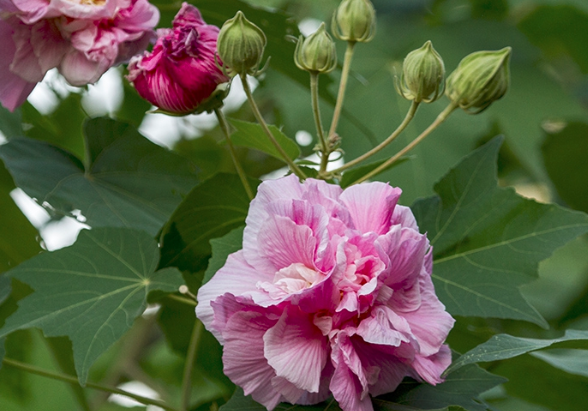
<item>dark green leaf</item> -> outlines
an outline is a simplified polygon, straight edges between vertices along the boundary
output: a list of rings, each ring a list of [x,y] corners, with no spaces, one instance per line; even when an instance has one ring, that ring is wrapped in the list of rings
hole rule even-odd
[[[147,294],[153,290],[173,292],[184,283],[180,273],[172,267],[155,272],[159,260],[157,244],[149,235],[141,231],[111,228],[105,228],[81,232],[76,243],[72,246],[58,251],[44,253],[27,261],[10,271],[9,275],[31,286],[35,292],[19,302],[19,309],[6,322],[0,333],[0,339],[16,330],[36,327],[42,329],[46,336],[68,336],[73,344],[74,360],[81,385],[86,383],[90,367],[98,357],[130,328],[134,319],[142,313],[146,305]]]
[[[0,210],[3,210],[0,214],[0,273],[8,270],[23,261],[37,254],[41,249],[37,241],[38,232],[30,223],[11,198],[10,193],[15,187],[11,177],[0,161]]]
[[[450,373],[444,383],[434,386],[419,383],[412,380],[403,382],[395,392],[378,397],[373,400],[376,410],[403,410],[393,407],[400,405],[411,407],[415,410],[432,410],[443,409],[450,406],[459,406],[469,411],[486,411],[486,407],[476,399],[480,394],[506,381],[504,378],[490,373],[473,364]]]
[[[1,338],[0,341],[0,370],[2,367],[3,361],[5,354],[5,338]]]
[[[0,155],[18,185],[30,196],[66,215],[76,209],[80,210],[89,225],[93,227],[109,226],[130,227],[144,230],[154,236],[180,202],[182,198],[197,182],[194,167],[190,162],[152,143],[143,137],[132,126],[104,118],[87,121],[85,132],[89,166],[84,167],[80,159],[61,149],[43,142],[23,138],[13,140],[0,148]]]
[[[553,349],[549,350],[541,351],[531,353],[531,355],[544,361],[556,368],[557,368],[566,372],[572,374],[588,377],[588,350],[578,349]]]
[[[476,347],[463,355],[451,364],[447,371],[450,372],[468,364],[482,362],[496,361],[515,357],[532,351],[548,347],[554,344],[565,341],[588,340],[588,331],[574,330],[567,330],[564,336],[554,339],[546,340],[515,337],[507,334],[503,334],[495,335],[486,342]]]
[[[267,409],[256,402],[249,396],[244,396],[242,388],[237,388],[230,400],[220,408],[220,411],[264,411]],[[334,400],[329,400],[320,404],[307,406],[299,405],[293,405],[285,403],[280,404],[273,410],[280,411],[340,411],[340,408]]]
[[[233,253],[243,248],[243,234],[244,226],[233,230],[221,238],[213,239],[210,242],[212,250],[212,256],[209,261],[209,263],[202,282],[203,285],[210,280],[213,276],[225,263],[228,256]]]
[[[509,394],[527,401],[555,411],[585,411],[588,407],[588,378],[568,373],[552,366],[541,360],[528,355],[524,355],[510,360],[498,363],[493,372],[506,377],[510,381],[503,386]]]
[[[8,139],[19,136],[23,136],[23,133],[21,121],[21,112],[19,108],[13,113],[12,113],[2,106],[0,104],[0,130]]]
[[[527,320],[546,327],[545,319],[521,296],[518,286],[531,280],[536,275],[538,263],[549,256],[555,249],[588,230],[588,216],[582,213],[569,211],[557,206],[540,204],[520,197],[510,188],[498,188],[496,177],[496,159],[502,138],[496,138],[469,155],[434,186],[438,196],[418,201],[412,207],[422,232],[427,232],[434,249],[434,270],[433,277],[438,295],[450,312],[456,315],[505,318]]]
[[[151,108],[151,104],[139,96],[134,87],[129,84],[130,83],[123,78],[123,101],[119,110],[117,111],[116,116],[119,119],[127,122],[138,128],[140,125],[147,111]]]
[[[384,159],[372,163],[357,167],[345,172],[342,177],[340,183],[340,187],[345,188],[384,163],[388,159]],[[403,157],[396,162],[384,168],[381,172],[384,172],[405,162],[408,161],[408,157]]]
[[[228,121],[238,130],[230,136],[234,145],[257,149],[278,159],[283,160],[282,156],[266,134],[264,132],[261,126],[258,124],[232,119]],[[296,143],[280,131],[277,127],[270,125],[269,128],[272,134],[291,160],[295,160],[300,154],[300,150]]]
[[[531,42],[540,48],[548,58],[556,58],[568,54],[578,64],[583,73],[588,73],[588,32],[579,28],[586,27],[588,23],[588,13],[584,12],[573,6],[563,5],[542,6],[538,7],[521,21],[518,26]]]
[[[0,275],[0,305],[7,299],[10,294],[12,289],[11,286],[11,282],[10,278],[6,277],[7,276]]]
[[[549,176],[561,198],[572,208],[583,211],[588,213],[588,173],[582,172],[586,164],[586,153],[588,153],[588,124],[582,123],[571,123],[559,132],[547,135],[542,148],[544,163]]]
[[[233,229],[243,225],[249,208],[249,199],[238,176],[231,174],[218,174],[193,189],[173,214],[163,232],[162,264],[166,266],[174,265],[184,271],[196,272],[205,269],[211,252],[210,240],[224,235]],[[250,186],[254,189],[260,181],[250,179]]]

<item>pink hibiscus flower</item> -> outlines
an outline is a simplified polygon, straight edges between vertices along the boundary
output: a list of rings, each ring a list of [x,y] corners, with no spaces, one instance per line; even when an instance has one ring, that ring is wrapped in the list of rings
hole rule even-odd
[[[436,296],[431,278],[432,264],[432,249],[425,235],[420,233],[410,208],[397,205],[401,190],[379,182],[358,185],[345,189],[309,178],[303,184],[293,175],[281,179],[262,183],[250,207],[243,239],[243,249],[229,256],[225,265],[199,290],[196,314],[223,345],[224,371],[228,377],[269,410],[282,401],[300,404],[311,404],[323,401],[332,393],[344,411],[373,411],[370,395],[378,395],[394,391],[406,375],[433,385],[442,382],[441,374],[451,362],[451,352],[444,342],[454,322]]]
[[[153,30],[159,19],[159,10],[145,0],[106,0],[102,1],[46,0],[0,0],[0,12],[5,18],[0,20],[0,46],[4,53],[0,68],[0,102],[11,111],[24,102],[36,84],[41,81],[48,70],[56,67],[71,85],[80,86],[96,82],[104,72],[114,65],[128,60],[134,55],[143,51],[155,35]]]

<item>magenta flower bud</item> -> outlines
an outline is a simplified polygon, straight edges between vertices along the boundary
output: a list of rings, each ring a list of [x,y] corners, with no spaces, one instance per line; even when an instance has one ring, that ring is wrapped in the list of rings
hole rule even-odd
[[[219,84],[228,82],[229,78],[225,76],[219,67],[220,61],[217,55],[216,46],[219,28],[215,26],[206,24],[197,8],[184,2],[173,22],[173,29],[158,29],[158,38],[152,52],[145,52],[143,56],[133,58],[128,67],[129,73],[127,77],[141,96],[164,112],[177,115],[208,111],[221,106],[224,89],[217,91]],[[221,98],[217,98],[220,92]]]

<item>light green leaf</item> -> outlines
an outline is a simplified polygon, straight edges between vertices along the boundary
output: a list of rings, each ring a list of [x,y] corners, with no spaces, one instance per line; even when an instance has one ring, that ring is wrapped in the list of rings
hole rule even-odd
[[[244,225],[249,207],[249,199],[237,175],[220,173],[216,175],[193,189],[173,214],[163,231],[162,264],[166,266],[175,266],[184,271],[196,272],[205,269],[211,252],[210,239],[221,237],[233,229]],[[254,191],[259,181],[250,179],[250,184]]]
[[[193,164],[173,153],[148,141],[129,125],[104,118],[87,121],[85,129],[88,167],[84,167],[81,160],[61,149],[44,142],[24,138],[14,139],[0,148],[0,154],[17,185],[37,201],[66,215],[78,208],[91,227],[115,226],[142,229],[154,236],[180,202],[183,196],[198,182]]]
[[[531,355],[542,360],[559,369],[572,374],[588,377],[588,350],[578,349],[552,349],[550,350],[532,352]]]
[[[466,157],[435,186],[438,196],[418,201],[412,207],[422,232],[426,232],[434,248],[434,264],[433,277],[437,294],[450,312],[455,315],[506,318],[530,321],[545,327],[547,323],[536,310],[530,306],[520,293],[518,286],[529,281],[536,276],[538,264],[555,250],[574,238],[588,231],[588,216],[582,213],[570,211],[555,205],[540,204],[520,197],[510,188],[498,188],[496,176],[496,159],[502,138],[495,138]]]
[[[234,145],[256,149],[281,160],[284,158],[282,156],[266,134],[264,132],[262,128],[259,124],[232,119],[228,121],[238,130],[230,136]],[[271,125],[269,127],[272,134],[290,159],[294,160],[300,155],[300,151],[298,145],[275,126]]]
[[[20,109],[15,110],[13,114],[5,108],[0,105],[0,130],[4,135],[5,137],[9,139],[13,137],[22,136],[23,132],[21,122],[21,114]]]
[[[411,407],[415,410],[435,410],[453,406],[459,406],[469,411],[486,411],[486,406],[481,404],[476,398],[482,393],[506,381],[504,378],[490,373],[475,365],[469,365],[449,374],[444,383],[433,386],[416,382],[412,380],[407,380],[402,383],[395,392],[374,398],[375,410],[403,410],[394,406],[400,405]]]
[[[501,334],[493,336],[486,342],[469,351],[453,362],[446,372],[451,372],[460,368],[468,364],[501,360],[515,357],[529,352],[548,347],[557,343],[567,341],[588,340],[588,331],[576,330],[567,330],[563,337],[547,340],[515,337],[507,334]]]
[[[32,287],[36,291],[20,301],[18,311],[7,319],[0,333],[0,339],[16,330],[35,327],[42,329],[46,336],[68,336],[72,342],[76,369],[82,386],[86,382],[89,369],[96,359],[128,330],[137,316],[141,315],[144,310],[148,293],[153,290],[168,292],[176,291],[183,282],[180,272],[172,268],[156,271],[159,259],[157,243],[146,233],[127,229],[103,228],[90,231],[82,231],[74,245],[54,252],[46,252],[28,260],[7,273]]]
[[[243,248],[243,233],[244,227],[240,227],[233,230],[221,238],[213,239],[210,242],[212,250],[212,256],[209,261],[208,267],[203,278],[202,284],[204,284],[210,280],[214,275],[225,263],[229,255]]]

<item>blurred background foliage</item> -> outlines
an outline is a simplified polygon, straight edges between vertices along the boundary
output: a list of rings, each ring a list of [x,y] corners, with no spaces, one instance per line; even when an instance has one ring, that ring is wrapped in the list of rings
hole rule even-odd
[[[542,202],[553,202],[588,213],[588,2],[584,0],[373,0],[378,16],[378,32],[373,42],[357,46],[340,130],[345,159],[355,158],[389,135],[402,119],[410,105],[394,91],[394,78],[406,54],[431,39],[450,73],[464,56],[479,49],[495,50],[508,46],[513,47],[511,88],[505,97],[479,116],[457,112],[410,155],[412,159],[377,177],[403,189],[402,203],[410,205],[415,199],[431,195],[433,184],[469,152],[500,133],[507,137],[499,155],[499,183],[515,187],[519,193]],[[320,21],[329,21],[338,0],[193,0],[208,22],[219,26],[239,9],[264,29],[270,41],[265,56],[272,56],[269,68],[254,92],[268,122],[277,125],[290,137],[314,134],[307,74],[296,69],[292,60],[294,45],[285,35],[298,36],[298,27],[316,27]],[[566,327],[588,329],[588,238],[577,238],[540,265],[540,280],[522,287],[525,296],[551,324],[548,332],[532,324],[505,320],[460,318],[448,341],[454,350],[464,352],[501,331],[524,337],[546,338],[561,334]],[[172,397],[179,396],[183,363],[195,322],[193,308],[167,297],[157,315],[143,318],[93,366],[90,380],[117,384],[133,380],[154,388],[162,387]],[[140,126],[146,136],[161,115],[144,115],[150,108],[123,79],[118,85],[123,97],[117,105],[106,109],[92,106],[82,89],[50,90],[54,104],[44,111],[29,102],[13,114],[0,108],[0,130],[7,139],[23,135],[52,143],[84,159],[86,152],[81,130],[85,118],[106,115]],[[493,409],[505,411],[588,410],[588,374],[569,374],[563,362],[527,355],[512,361],[492,365],[492,372],[508,377],[512,382],[484,395]],[[130,409],[105,401],[108,396],[93,391],[88,396],[75,387],[4,367],[0,371],[0,410],[89,410],[89,404],[100,404],[100,411]],[[10,197],[15,182],[0,164],[0,273],[38,253],[44,244],[36,228],[29,224]],[[220,172],[233,173],[232,161],[222,144],[222,134],[212,121],[204,124],[189,118],[176,120],[175,136],[166,142],[175,152],[199,165],[202,180]],[[37,329],[13,333],[4,341],[7,357],[72,374],[73,361],[67,338],[44,338]],[[233,386],[222,373],[220,347],[208,333],[197,354],[192,402],[197,410],[208,410],[214,402],[221,404],[231,396]],[[445,98],[420,108],[416,118],[403,135],[377,157],[388,157],[419,134],[448,103]],[[238,152],[247,174],[258,178],[283,166],[279,161],[260,152],[241,147]],[[16,308],[17,301],[32,291],[25,284],[14,282],[11,296],[0,296],[0,326]],[[323,118],[331,116],[340,71],[321,77]],[[179,7],[179,2],[153,1],[162,11],[161,27],[168,26]],[[253,121],[249,108],[234,104],[230,117]],[[311,155],[315,140],[304,142],[303,156]],[[340,62],[346,45],[338,42]],[[526,381],[530,373],[537,378],[533,384]],[[190,274],[196,282],[204,272]],[[114,72],[119,79],[124,74],[122,69]],[[57,214],[49,216],[56,221],[63,217]],[[156,320],[161,328],[149,327]]]

